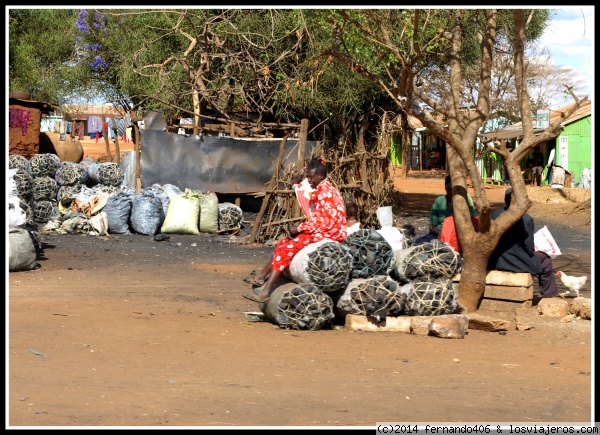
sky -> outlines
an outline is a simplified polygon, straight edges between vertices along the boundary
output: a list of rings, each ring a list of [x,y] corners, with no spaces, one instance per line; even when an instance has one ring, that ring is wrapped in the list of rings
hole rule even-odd
[[[577,71],[581,78],[585,80],[587,84],[583,94],[578,96],[588,95],[588,100],[593,101],[594,89],[594,55],[593,44],[595,31],[594,26],[594,17],[595,7],[589,6],[580,6],[553,8],[551,12],[553,16],[539,43],[549,48],[554,65],[567,67]],[[556,109],[572,102],[572,97],[565,100],[556,100],[551,105],[550,109]]]

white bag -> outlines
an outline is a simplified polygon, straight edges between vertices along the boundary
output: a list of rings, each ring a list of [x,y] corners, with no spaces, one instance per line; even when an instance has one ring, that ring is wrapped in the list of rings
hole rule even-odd
[[[545,253],[553,259],[561,254],[561,252],[553,237],[550,232],[546,226],[534,233],[534,249]]]

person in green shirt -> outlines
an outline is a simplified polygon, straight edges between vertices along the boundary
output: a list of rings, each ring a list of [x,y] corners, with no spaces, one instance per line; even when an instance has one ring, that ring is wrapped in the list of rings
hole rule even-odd
[[[448,174],[445,179],[445,186],[446,194],[436,198],[431,208],[429,222],[429,233],[416,239],[413,245],[417,245],[429,242],[439,237],[444,219],[453,214],[452,208],[447,205],[451,203],[452,189],[451,178]],[[471,196],[467,192],[467,199],[471,217],[476,216],[476,210]]]

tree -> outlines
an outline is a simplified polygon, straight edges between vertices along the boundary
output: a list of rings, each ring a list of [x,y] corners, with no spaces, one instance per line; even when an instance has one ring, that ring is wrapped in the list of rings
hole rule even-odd
[[[525,50],[527,24],[535,14],[535,10],[514,9],[511,19],[494,9],[483,10],[442,10],[384,11],[374,10],[340,11],[332,16],[337,37],[343,39],[349,28],[362,33],[365,44],[369,44],[386,67],[384,75],[369,69],[356,51],[345,50],[343,44],[334,44],[329,52],[354,71],[375,83],[384,91],[394,97],[399,109],[415,116],[434,134],[446,142],[452,185],[453,203],[458,236],[463,249],[464,264],[457,300],[465,312],[476,311],[483,293],[488,260],[502,234],[522,216],[531,205],[520,169],[520,162],[530,149],[558,134],[560,121],[574,112],[588,97],[578,98],[568,85],[566,91],[572,94],[575,104],[538,137],[533,132],[531,103],[526,81]],[[504,158],[513,190],[513,196],[510,208],[493,222],[490,217],[491,210],[482,179],[474,159],[472,148],[492,110],[492,67],[498,40],[512,47],[512,62],[517,99],[524,130],[523,142],[514,150],[509,152],[504,141],[497,140],[493,134],[483,139],[489,149]],[[424,92],[416,79],[423,69],[437,69],[448,74],[448,81],[443,93],[445,99],[436,98],[436,94]],[[467,105],[464,96],[463,69],[476,67],[478,72],[474,106]],[[479,232],[475,232],[471,223],[467,201],[467,176],[471,180],[480,221]],[[437,123],[425,107],[429,107],[444,116],[447,127]],[[476,35],[478,55],[473,54],[474,39],[466,35]],[[394,19],[399,13],[402,19]]]
[[[70,9],[10,9],[8,13],[9,25],[9,90],[14,91],[23,91],[31,93],[32,99],[58,104],[83,93],[90,89],[90,83],[82,69],[76,66],[77,55],[73,42],[74,29],[72,24],[76,13]]]

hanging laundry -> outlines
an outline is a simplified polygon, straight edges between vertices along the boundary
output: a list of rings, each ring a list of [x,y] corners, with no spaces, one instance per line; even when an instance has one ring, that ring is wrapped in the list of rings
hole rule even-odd
[[[83,121],[74,121],[71,128],[71,138],[73,138],[78,135],[79,140],[83,140],[85,132],[85,126]]]
[[[22,131],[22,135],[25,136],[27,132],[27,125],[29,121],[30,117],[30,111],[27,109],[10,108],[9,112],[10,114],[10,127],[14,128],[18,128],[20,127]]]
[[[101,117],[93,115],[89,116],[88,116],[87,120],[88,124],[87,129],[89,134],[102,132],[102,125],[103,125]]]

